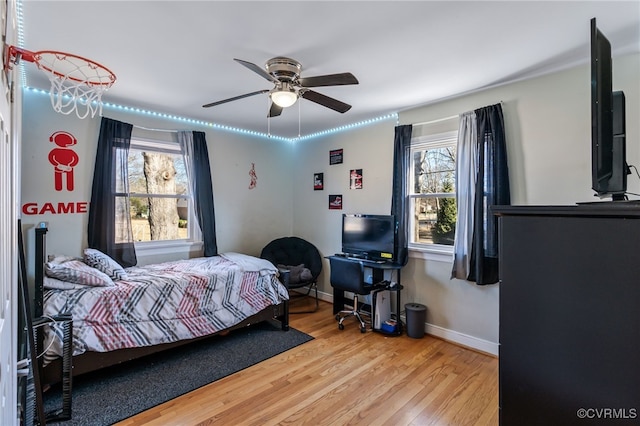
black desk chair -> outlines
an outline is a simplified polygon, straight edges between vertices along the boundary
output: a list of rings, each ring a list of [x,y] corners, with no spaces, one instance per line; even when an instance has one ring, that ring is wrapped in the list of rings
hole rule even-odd
[[[360,311],[358,304],[358,295],[366,295],[371,293],[373,286],[364,281],[364,265],[360,262],[355,261],[343,258],[332,257],[330,260],[331,273],[330,271],[330,284],[336,289],[354,293],[353,308],[340,311],[335,318],[339,321],[338,326],[340,330],[344,329],[343,321],[347,318],[353,316],[360,322],[360,332],[365,333],[367,328],[362,316],[367,315],[370,323],[371,315],[366,312]]]
[[[315,308],[311,310],[297,311],[293,311],[289,313],[308,313],[315,312],[319,307],[318,298],[317,280],[322,270],[322,258],[317,248],[313,244],[301,238],[292,236],[279,238],[272,241],[265,246],[262,251],[260,257],[269,261],[281,270],[281,280],[288,289],[299,289],[307,286],[307,292],[301,294],[295,291],[296,295],[289,292],[290,298],[301,296],[309,296],[312,290],[315,290]]]

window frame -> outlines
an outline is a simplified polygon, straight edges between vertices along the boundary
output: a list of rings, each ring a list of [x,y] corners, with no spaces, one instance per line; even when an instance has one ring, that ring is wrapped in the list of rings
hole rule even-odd
[[[407,191],[406,195],[408,204],[407,209],[408,213],[408,230],[409,234],[408,243],[409,256],[413,258],[442,261],[452,261],[454,250],[453,245],[448,245],[432,243],[418,243],[412,241],[415,227],[414,215],[412,214],[414,207],[414,200],[421,198],[432,198],[436,197],[445,198],[455,198],[457,193],[457,187],[456,192],[446,193],[437,193],[417,194],[413,192],[414,184],[414,152],[420,150],[427,148],[435,148],[453,146],[457,148],[458,130],[448,131],[412,137],[410,145],[408,149],[409,161],[407,173],[408,178]]]
[[[159,255],[174,254],[178,251],[189,251],[201,249],[203,245],[202,233],[198,225],[191,191],[193,187],[192,183],[188,181],[187,185],[189,193],[186,196],[178,198],[186,198],[188,203],[187,238],[168,240],[142,241],[134,241],[134,245],[137,254],[144,255]],[[129,150],[145,150],[176,155],[182,155],[184,162],[184,154],[178,142],[132,136],[130,142]],[[137,197],[146,197],[150,194],[142,193],[136,193],[129,191],[126,198]],[[163,194],[152,194],[161,198]],[[174,194],[168,197],[175,198]]]

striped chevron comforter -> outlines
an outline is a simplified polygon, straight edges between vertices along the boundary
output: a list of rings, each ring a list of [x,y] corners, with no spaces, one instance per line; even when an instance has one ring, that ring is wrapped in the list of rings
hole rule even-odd
[[[87,351],[106,352],[118,349],[153,345],[200,337],[221,331],[272,305],[276,305],[289,298],[287,291],[277,278],[277,269],[266,260],[235,253],[228,253],[219,256],[176,261],[140,267],[126,268],[126,279],[114,281],[114,286],[73,286],[69,289],[49,289],[44,294],[44,317],[70,312],[73,319],[73,355]],[[47,325],[45,332],[45,362],[62,355],[62,328]]]

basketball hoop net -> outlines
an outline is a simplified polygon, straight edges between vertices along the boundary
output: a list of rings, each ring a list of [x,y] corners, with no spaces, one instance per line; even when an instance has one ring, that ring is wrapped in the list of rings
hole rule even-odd
[[[52,106],[55,111],[67,115],[75,112],[78,118],[82,119],[91,114],[92,118],[97,113],[102,114],[102,106],[101,97],[113,84],[116,79],[115,74],[105,67],[91,60],[73,54],[56,51],[46,51],[32,52],[10,45],[7,50],[7,67],[11,69],[11,64],[17,64],[21,59],[35,63],[38,69],[46,74],[51,84],[50,89],[50,97]]]

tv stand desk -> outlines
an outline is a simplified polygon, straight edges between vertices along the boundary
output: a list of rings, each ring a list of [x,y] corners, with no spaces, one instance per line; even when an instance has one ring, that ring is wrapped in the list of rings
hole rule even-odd
[[[400,319],[401,303],[401,291],[403,288],[401,284],[401,271],[402,265],[389,262],[382,262],[343,256],[336,255],[327,257],[331,263],[332,258],[346,259],[352,262],[361,263],[364,267],[371,269],[372,296],[375,297],[376,292],[387,290],[396,293],[395,304],[395,313],[397,324],[396,332],[391,333],[372,327],[373,331],[391,335],[401,335],[403,330],[402,323]],[[335,315],[345,308],[345,302],[352,301],[344,297],[344,291],[333,287],[333,314]],[[385,272],[395,273],[395,285],[391,286],[390,280],[385,281]],[[372,326],[373,324],[374,307],[372,305]],[[392,312],[394,307],[392,305]],[[368,277],[362,277],[363,279]]]

